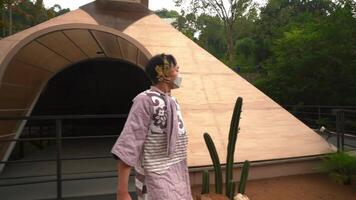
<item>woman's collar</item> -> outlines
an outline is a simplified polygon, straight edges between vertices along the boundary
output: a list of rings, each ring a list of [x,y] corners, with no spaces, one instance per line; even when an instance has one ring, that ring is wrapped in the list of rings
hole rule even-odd
[[[166,93],[161,90],[157,87],[155,86],[151,86],[151,90],[153,90],[159,92],[161,94],[170,96],[172,94],[169,92]]]

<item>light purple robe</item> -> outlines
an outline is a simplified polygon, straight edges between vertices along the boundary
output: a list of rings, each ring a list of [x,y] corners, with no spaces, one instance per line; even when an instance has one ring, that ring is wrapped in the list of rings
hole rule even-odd
[[[138,95],[134,100],[134,102],[123,130],[112,149],[112,153],[129,166],[136,167],[140,162],[142,154],[142,150],[149,132],[149,126],[152,120],[153,110],[152,100],[146,95]],[[150,172],[144,169],[145,178],[139,178],[145,181],[144,182],[146,189],[138,188],[138,193],[139,199],[152,200],[191,200],[192,198],[189,179],[189,176],[186,157],[184,160],[172,165],[163,173]],[[173,151],[177,141],[177,135],[176,127],[179,123],[176,117],[170,117],[172,116],[171,112],[176,114],[176,110],[172,110],[168,109],[167,122],[167,130],[171,130],[167,136],[167,150],[168,154]],[[166,106],[173,108],[176,106],[169,94],[164,93],[155,87],[151,87],[152,90],[165,96],[166,102],[172,105]],[[141,195],[147,192],[144,196]]]

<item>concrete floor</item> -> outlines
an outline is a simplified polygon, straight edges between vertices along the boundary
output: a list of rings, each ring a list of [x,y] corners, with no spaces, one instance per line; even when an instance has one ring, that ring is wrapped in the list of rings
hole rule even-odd
[[[107,158],[103,159],[70,161],[63,161],[63,178],[77,178],[99,176],[111,176],[111,178],[66,181],[62,183],[63,190],[63,197],[73,197],[65,199],[71,199],[86,196],[85,199],[88,199],[87,196],[100,196],[100,199],[113,199],[116,189],[117,180],[116,175],[116,161],[112,158]],[[0,180],[0,185],[9,184],[13,184],[25,182],[40,181],[51,179],[55,179],[56,167],[56,162],[42,162],[40,163],[26,163],[10,164],[6,166],[0,178],[31,176],[42,176],[40,177],[32,177],[13,180],[13,179]],[[0,186],[0,192],[1,200],[13,200],[52,199],[56,198],[56,182],[32,184],[4,187]],[[110,150],[113,143],[113,139],[101,139],[102,141],[97,140],[91,141],[71,141],[63,142],[63,157],[96,156],[110,156]],[[51,159],[55,157],[55,145],[51,145],[42,150],[33,150],[31,154],[25,156],[22,160],[45,159]],[[130,191],[134,191],[133,178],[131,178]],[[101,173],[88,173],[99,171]],[[32,148],[28,144],[28,148]]]

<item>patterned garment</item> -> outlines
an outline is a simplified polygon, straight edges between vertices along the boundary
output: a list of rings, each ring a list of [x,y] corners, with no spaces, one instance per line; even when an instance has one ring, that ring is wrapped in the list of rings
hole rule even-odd
[[[186,159],[187,155],[187,146],[188,140],[179,106],[176,99],[152,86],[151,89],[141,93],[136,97],[123,130],[120,136],[113,147],[111,152],[128,165],[135,167],[136,177],[136,186],[138,198],[144,200],[158,200],[162,199],[179,200],[192,200],[190,188],[188,168]]]

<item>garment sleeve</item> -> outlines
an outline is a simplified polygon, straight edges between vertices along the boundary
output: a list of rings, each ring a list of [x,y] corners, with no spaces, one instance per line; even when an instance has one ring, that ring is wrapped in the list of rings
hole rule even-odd
[[[133,104],[129,113],[127,120],[121,133],[119,137],[113,147],[111,153],[116,157],[121,160],[126,164],[130,166],[135,166],[140,156],[144,142],[148,133],[151,118],[152,110],[151,101],[149,97],[140,93],[133,101]]]

